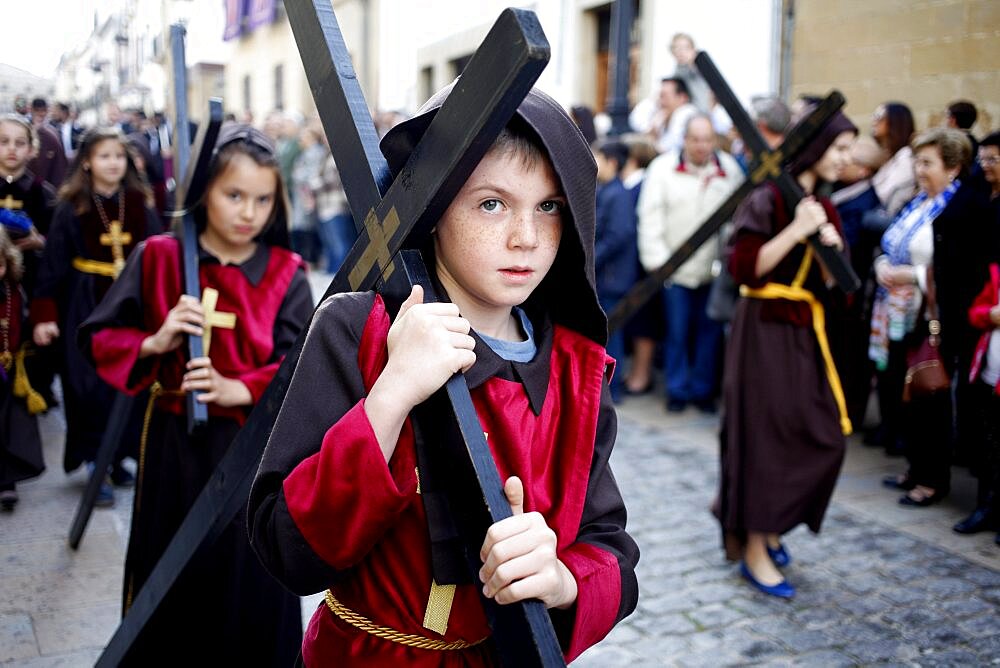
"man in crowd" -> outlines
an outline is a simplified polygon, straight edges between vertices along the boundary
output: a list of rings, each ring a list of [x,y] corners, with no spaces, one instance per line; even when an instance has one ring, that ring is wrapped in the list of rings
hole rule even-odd
[[[743,172],[731,156],[716,149],[716,137],[710,117],[696,111],[683,128],[683,150],[671,150],[658,157],[649,165],[638,203],[639,220],[638,235],[640,261],[647,271],[658,269],[670,256],[743,180]],[[713,275],[713,264],[719,257],[717,239],[706,243],[676,271],[664,293],[667,324],[667,333],[664,348],[666,386],[668,398],[667,409],[672,412],[682,411],[690,402],[706,413],[715,412],[716,385],[722,332],[722,326],[708,317],[706,307]]]

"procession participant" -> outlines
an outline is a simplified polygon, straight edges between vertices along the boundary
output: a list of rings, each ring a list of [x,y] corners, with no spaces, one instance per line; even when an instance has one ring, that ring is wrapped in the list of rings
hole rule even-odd
[[[827,283],[825,271],[805,239],[817,231],[823,244],[844,250],[837,214],[830,201],[811,196],[822,182],[835,183],[848,158],[856,129],[842,113],[837,113],[790,167],[807,196],[790,212],[776,186],[769,184],[754,189],[734,215],[735,228],[729,243],[729,269],[743,296],[737,305],[726,359],[720,490],[712,510],[721,523],[727,558],[741,560],[741,573],[752,585],[769,595],[793,597],[795,588],[776,570],[791,560],[779,537],[801,523],[818,532],[841,467],[850,423],[825,331],[825,310],[838,301]]]
[[[415,287],[391,325],[381,296],[373,292],[337,294],[319,308],[251,491],[249,518],[252,543],[270,572],[294,591],[305,594],[329,588],[307,631],[302,656],[306,665],[492,665],[496,660],[478,590],[501,605],[537,598],[547,607],[568,660],[598,641],[635,608],[637,548],[625,530],[626,511],[608,462],[617,426],[607,381],[606,322],[594,288],[595,163],[581,134],[555,100],[533,90],[438,221],[424,254],[433,278],[450,302],[422,304],[423,290]],[[419,491],[427,473],[416,469],[416,436],[409,414],[459,370],[463,369],[514,515],[491,526],[481,549],[480,583],[440,585],[433,582],[428,523]],[[417,116],[392,129],[381,143],[392,170],[398,173],[444,99],[443,91]]]
[[[40,266],[31,305],[34,343],[38,346],[57,345],[67,428],[63,464],[66,473],[75,470],[81,463],[94,461],[107,422],[114,390],[98,377],[90,363],[72,343],[78,326],[88,317],[122,270],[129,252],[144,238],[161,230],[159,219],[151,207],[151,193],[138,174],[124,137],[117,129],[104,128],[89,131],[83,138],[69,178],[61,189]],[[138,428],[134,436],[124,439],[117,453],[111,474],[113,482],[125,486],[132,484],[134,476],[120,464],[124,457],[133,455]],[[104,483],[96,505],[113,505],[114,497],[110,485]]]
[[[80,342],[104,380],[129,395],[150,388],[140,452],[140,464],[125,571],[124,608],[126,612],[306,322],[312,310],[312,298],[301,257],[288,250],[287,204],[272,141],[246,125],[229,125],[220,132],[204,198],[195,210],[202,302],[182,293],[180,242],[172,235],[154,235],[136,248],[122,275],[81,329]],[[208,665],[292,665],[301,643],[301,602],[266,574],[250,548],[242,512],[207,550],[194,559],[161,604],[128,655],[129,665],[180,664],[197,647],[198,662]],[[208,404],[208,424],[188,434],[185,392],[199,391],[198,401]],[[185,360],[184,335],[203,336],[205,357]],[[184,643],[177,643],[177,629],[184,629]]]

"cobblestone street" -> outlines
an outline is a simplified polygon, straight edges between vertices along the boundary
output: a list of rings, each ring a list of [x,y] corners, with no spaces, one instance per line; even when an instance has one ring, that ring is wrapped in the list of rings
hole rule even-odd
[[[629,525],[643,552],[638,571],[640,601],[636,612],[575,664],[582,666],[710,666],[744,664],[824,666],[884,665],[961,666],[1000,664],[1000,549],[993,545],[991,533],[967,538],[952,533],[950,527],[966,507],[958,492],[938,508],[915,509],[898,506],[895,493],[879,486],[882,474],[899,470],[903,460],[891,460],[851,439],[848,460],[821,534],[814,537],[802,526],[784,540],[794,560],[786,573],[799,592],[791,602],[759,594],[740,578],[737,567],[724,561],[718,526],[708,509],[716,487],[718,466],[714,440],[715,420],[689,411],[681,417],[666,417],[660,401],[647,398],[625,404],[613,463],[629,509]],[[970,495],[972,481],[955,469]]]
[[[830,666],[867,665],[1000,665],[1000,550],[989,533],[960,537],[949,528],[970,510],[975,488],[965,471],[953,469],[953,493],[941,504],[922,510],[897,505],[897,494],[880,486],[881,476],[901,471],[904,462],[850,440],[848,455],[822,534],[817,537],[800,528],[785,538],[794,562],[786,572],[799,593],[791,602],[760,595],[739,578],[737,566],[724,562],[717,525],[708,510],[717,483],[717,419],[693,411],[667,415],[660,399],[649,396],[628,400],[621,408],[619,438],[613,464],[629,509],[629,526],[643,551],[638,571],[640,600],[637,612],[573,664],[587,668],[748,664]],[[91,666],[118,624],[121,577],[131,507],[129,490],[119,490],[115,508],[96,510],[78,553],[68,549],[65,538],[85,480],[81,471],[66,477],[61,470],[63,417],[55,410],[41,421],[49,470],[40,478],[19,486],[22,500],[14,514],[0,514],[0,665],[36,667]],[[302,606],[308,618],[319,597],[308,597]]]

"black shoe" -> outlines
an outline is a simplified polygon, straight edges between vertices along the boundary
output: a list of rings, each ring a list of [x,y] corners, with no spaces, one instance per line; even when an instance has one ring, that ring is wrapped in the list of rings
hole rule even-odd
[[[972,534],[988,530],[995,530],[1000,529],[1000,522],[997,521],[997,515],[991,507],[980,507],[966,518],[952,527],[954,531],[961,534]]]
[[[683,412],[686,408],[687,402],[682,400],[674,399],[670,399],[667,403],[667,411],[671,413],[678,413]]]
[[[111,481],[115,486],[122,487],[132,487],[135,483],[135,476],[130,472],[120,463],[118,463],[112,467],[110,474]]]
[[[15,489],[7,489],[0,492],[0,509],[6,512],[10,512],[13,511],[18,502],[19,498]]]
[[[892,476],[885,476],[882,480],[883,486],[893,489],[899,489],[905,491],[910,491],[915,487],[915,483],[911,479],[905,476],[890,475]]]
[[[1000,545],[1000,533],[998,533],[995,538],[994,541],[999,547]]]
[[[709,398],[707,399],[696,400],[694,403],[697,409],[702,413],[708,415],[714,415],[718,411],[714,399]]]

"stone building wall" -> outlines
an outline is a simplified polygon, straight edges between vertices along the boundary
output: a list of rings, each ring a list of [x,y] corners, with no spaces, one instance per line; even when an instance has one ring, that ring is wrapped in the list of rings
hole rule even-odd
[[[783,0],[786,19],[791,11],[792,23],[789,82],[791,98],[807,93],[824,93],[836,86],[848,100],[846,111],[859,126],[868,129],[870,114],[880,102],[903,101],[913,109],[918,130],[942,123],[946,104],[957,99],[970,99],[979,109],[979,118],[973,130],[977,137],[1000,128],[1000,0]]]

